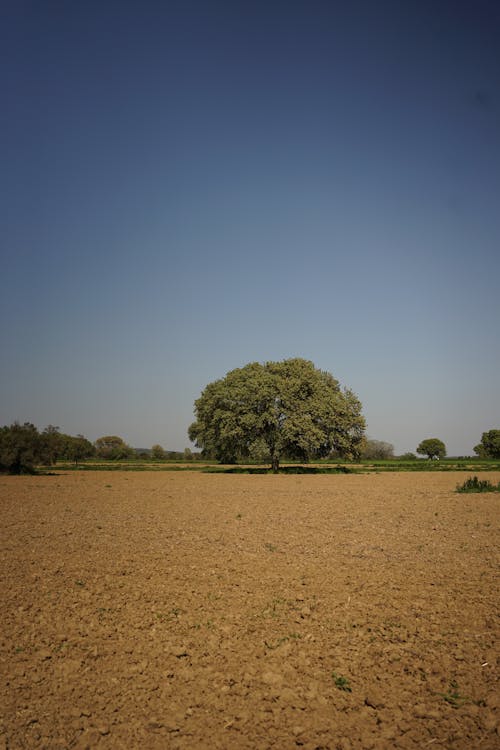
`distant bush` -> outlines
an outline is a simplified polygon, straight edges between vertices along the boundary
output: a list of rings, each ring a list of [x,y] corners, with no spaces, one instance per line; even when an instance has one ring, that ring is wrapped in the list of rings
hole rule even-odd
[[[361,449],[361,456],[362,460],[386,460],[394,457],[394,446],[388,442],[370,439],[367,439],[363,441]]]
[[[408,461],[412,461],[417,460],[417,456],[413,453],[412,452],[408,452],[398,457],[400,459],[398,460]]]
[[[156,444],[152,446],[151,450],[151,454],[152,458],[159,460],[162,460],[166,458],[166,453],[163,447],[159,444]]]
[[[135,452],[121,437],[114,435],[109,436],[103,436],[95,441],[96,454],[98,458],[109,460],[120,460],[135,457]]]
[[[500,482],[496,485],[491,484],[488,480],[479,480],[477,476],[470,477],[461,485],[457,485],[456,491],[460,493],[473,493],[496,492],[500,492]]]

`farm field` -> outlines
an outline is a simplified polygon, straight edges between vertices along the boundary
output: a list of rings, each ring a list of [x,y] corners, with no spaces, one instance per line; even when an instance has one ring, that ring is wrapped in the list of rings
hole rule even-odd
[[[24,748],[124,750],[254,749],[363,750],[392,748],[469,749],[494,750],[500,747],[498,652],[499,493],[457,495],[454,488],[467,477],[462,471],[344,475],[229,475],[194,472],[128,472],[86,471],[34,477],[0,477],[1,544],[0,569],[1,750]],[[497,484],[499,471],[480,474]]]

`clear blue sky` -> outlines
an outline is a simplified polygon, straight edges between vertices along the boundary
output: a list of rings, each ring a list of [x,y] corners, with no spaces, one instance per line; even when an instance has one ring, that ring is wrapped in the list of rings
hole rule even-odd
[[[119,434],[136,447],[184,448],[195,400],[207,383],[248,362],[304,356],[355,390],[363,403],[369,436],[394,443],[397,452],[413,450],[421,439],[436,436],[445,441],[450,454],[471,454],[483,431],[500,427],[500,6],[496,0],[381,0],[253,2],[5,0],[0,11],[1,98],[1,313],[0,424],[29,420],[41,427],[51,423],[94,440],[104,434]]]

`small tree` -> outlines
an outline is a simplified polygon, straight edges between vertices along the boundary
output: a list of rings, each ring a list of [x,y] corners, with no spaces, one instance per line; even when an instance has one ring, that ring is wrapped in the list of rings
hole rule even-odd
[[[64,436],[60,434],[60,429],[58,426],[48,425],[44,430],[40,437],[43,453],[43,462],[47,465],[51,465],[56,463],[62,451],[64,443]]]
[[[386,460],[394,457],[394,446],[387,442],[378,440],[368,439],[364,443],[361,452],[361,458],[373,460]]]
[[[446,457],[446,448],[444,443],[440,439],[434,438],[429,438],[422,441],[416,449],[416,452],[421,455],[426,455],[430,459],[440,459]]]
[[[16,422],[9,426],[5,426],[0,429],[0,470],[13,474],[35,474],[35,465],[45,462],[43,441],[36,427],[28,421],[22,425]]]
[[[98,457],[107,460],[119,460],[129,458],[134,456],[134,451],[120,436],[104,436],[95,441],[96,452]]]
[[[96,453],[95,446],[80,433],[76,437],[65,435],[62,436],[63,440],[62,456],[68,460],[73,461],[77,465],[79,461],[94,457]]]
[[[152,458],[159,460],[162,460],[166,458],[166,453],[162,446],[158,444],[156,444],[152,446],[151,450],[151,454]]]
[[[482,434],[481,442],[474,447],[474,452],[482,458],[500,458],[500,430],[496,429],[492,429]]]

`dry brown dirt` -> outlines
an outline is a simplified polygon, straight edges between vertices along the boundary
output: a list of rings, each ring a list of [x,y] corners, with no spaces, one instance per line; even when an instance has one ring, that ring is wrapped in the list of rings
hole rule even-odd
[[[24,748],[175,749],[210,748],[368,750],[372,748],[491,749],[500,747],[497,637],[498,629],[498,494],[458,495],[453,489],[468,476],[461,473],[411,473],[333,476],[257,476],[146,472],[74,472],[50,477],[0,477],[2,525],[0,564],[2,603],[0,619],[1,701],[0,749]],[[500,474],[483,475],[497,482]]]

